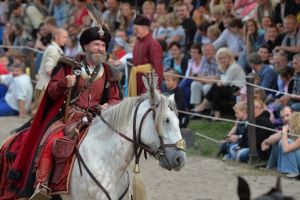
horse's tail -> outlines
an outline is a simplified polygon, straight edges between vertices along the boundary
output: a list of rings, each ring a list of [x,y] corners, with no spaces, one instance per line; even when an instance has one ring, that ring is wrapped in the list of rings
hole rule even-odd
[[[132,192],[133,190],[133,200],[145,200],[146,198],[146,193],[145,186],[144,186],[138,164],[135,164],[133,179]]]

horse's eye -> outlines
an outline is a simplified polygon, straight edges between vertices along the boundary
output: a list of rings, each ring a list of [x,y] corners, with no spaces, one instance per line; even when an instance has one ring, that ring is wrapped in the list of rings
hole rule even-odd
[[[165,123],[169,123],[170,122],[169,118],[166,118],[165,121]]]

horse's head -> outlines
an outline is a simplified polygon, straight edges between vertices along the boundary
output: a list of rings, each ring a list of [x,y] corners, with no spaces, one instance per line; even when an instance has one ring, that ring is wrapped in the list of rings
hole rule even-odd
[[[174,99],[172,96],[168,98],[166,96],[159,94],[156,91],[153,99],[146,97],[137,112],[137,120],[140,127],[135,127],[141,130],[136,133],[140,136],[140,142],[148,146],[151,150],[154,155],[160,161],[160,166],[169,170],[173,169],[177,171],[181,169],[184,166],[186,157],[185,152],[185,143],[182,138],[179,126],[179,121],[177,115]]]
[[[265,194],[259,197],[255,198],[255,200],[292,200],[295,198],[284,196],[282,193],[280,177],[279,178],[278,176],[276,185],[273,189],[272,187],[271,190]],[[241,177],[238,177],[238,193],[240,200],[250,200],[250,189],[248,184],[246,180]]]

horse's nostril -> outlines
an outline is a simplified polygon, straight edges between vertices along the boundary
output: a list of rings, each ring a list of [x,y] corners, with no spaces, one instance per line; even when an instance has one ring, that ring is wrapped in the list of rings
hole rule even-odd
[[[181,165],[182,161],[182,157],[178,157],[177,156],[176,161],[177,166]]]

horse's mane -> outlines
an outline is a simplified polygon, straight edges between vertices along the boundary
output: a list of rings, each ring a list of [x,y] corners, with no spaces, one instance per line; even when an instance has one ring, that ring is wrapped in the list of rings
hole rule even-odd
[[[151,96],[147,93],[139,97],[130,97],[123,99],[120,103],[113,106],[103,112],[108,123],[113,127],[118,130],[122,130],[127,123],[130,118],[131,114],[133,114],[135,106],[136,106],[139,101],[149,100]],[[158,106],[155,118],[155,122],[159,128],[159,132],[162,133],[163,132],[162,128],[163,128],[165,108],[166,109],[169,107],[176,112],[176,106],[172,103],[169,101],[167,97],[161,94],[158,94],[159,100],[159,102],[155,102]]]

